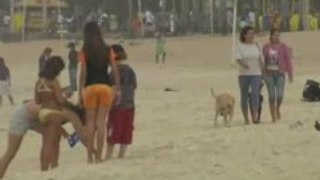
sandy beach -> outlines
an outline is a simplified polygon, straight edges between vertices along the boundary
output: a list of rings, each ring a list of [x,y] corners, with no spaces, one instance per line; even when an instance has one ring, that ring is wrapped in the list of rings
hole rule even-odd
[[[49,179],[62,180],[110,180],[238,180],[320,180],[320,161],[317,157],[320,151],[320,133],[315,131],[313,125],[315,120],[320,117],[320,103],[309,103],[301,102],[303,86],[307,79],[320,80],[320,63],[319,58],[320,32],[303,32],[296,33],[283,34],[282,39],[292,47],[294,52],[295,80],[293,84],[287,84],[283,112],[283,119],[275,124],[271,123],[267,101],[267,91],[263,89],[265,100],[263,107],[262,124],[245,126],[240,112],[239,91],[237,77],[237,66],[231,63],[231,37],[195,36],[191,37],[171,38],[167,40],[168,60],[166,64],[158,65],[154,64],[154,52],[155,40],[139,40],[139,44],[130,47],[128,41],[124,44],[127,49],[129,57],[128,63],[135,69],[138,79],[138,85],[134,143],[129,150],[128,157],[123,160],[114,159],[98,165],[87,165],[85,149],[79,145],[74,149],[70,149],[64,139],[61,144],[60,168],[47,173],[40,173],[39,168],[40,164],[39,160],[41,141],[41,137],[33,132],[29,131],[16,158],[11,165],[5,178],[9,180],[45,180]],[[34,84],[37,78],[39,55],[45,46],[53,47],[53,53],[67,57],[66,41],[56,41],[39,41],[20,43],[0,44],[0,56],[4,57],[11,70],[13,84],[12,91],[17,103],[21,104],[23,100],[33,98],[33,92]],[[211,86],[217,92],[229,92],[236,97],[236,110],[235,117],[230,128],[223,127],[221,119],[219,128],[214,128],[213,124],[214,114],[214,101],[209,92]],[[0,154],[2,154],[6,145],[8,123],[15,108],[10,106],[6,98],[5,105],[0,111]],[[60,78],[63,85],[67,85],[68,81],[67,70]],[[257,38],[258,43],[264,43],[268,40],[267,36]],[[164,92],[165,87],[177,90],[170,92]]]

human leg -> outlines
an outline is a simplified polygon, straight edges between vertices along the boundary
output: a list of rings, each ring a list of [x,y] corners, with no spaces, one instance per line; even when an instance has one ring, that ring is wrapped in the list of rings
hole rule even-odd
[[[121,146],[120,144],[120,149],[118,157],[119,158],[121,159],[125,157],[126,151],[128,146],[123,144]]]
[[[51,115],[46,118],[48,118],[46,126],[46,129],[43,135],[42,149],[41,152],[41,171],[48,171],[50,168],[52,164],[52,162],[56,161],[57,156],[56,151],[57,151],[57,147],[56,147],[58,143],[60,134],[59,133],[59,128],[61,124],[61,123],[57,121],[55,116],[53,115]]]
[[[285,82],[285,76],[283,75],[279,75],[277,79],[276,86],[276,93],[277,91],[276,98],[276,119],[281,119],[281,107],[283,100],[284,96]]]
[[[3,99],[1,94],[0,96],[0,107],[4,106],[3,105]]]
[[[87,153],[88,163],[93,163],[94,161],[95,150],[94,145],[95,136],[96,122],[96,114],[95,109],[86,109],[86,120],[85,129],[87,137],[86,136]]]
[[[3,178],[6,171],[9,165],[16,155],[20,147],[21,143],[23,139],[23,135],[17,135],[11,134],[9,133],[8,137],[8,141],[7,150],[6,150],[4,155],[1,157],[0,162],[0,179],[2,179]]]
[[[105,160],[107,160],[111,159],[113,155],[114,147],[115,145],[111,143],[108,143],[107,146],[107,148]]]
[[[245,120],[245,124],[249,124],[248,109],[248,102],[249,86],[249,77],[245,76],[239,76],[239,83],[241,98],[240,103],[241,101],[241,108],[243,116]]]
[[[14,99],[12,95],[10,93],[8,96],[9,101],[11,105],[14,105]]]
[[[70,85],[72,90],[75,91],[77,90],[77,69],[73,68],[74,69],[69,69],[69,75]]]
[[[276,86],[274,76],[270,75],[266,77],[265,80],[268,91],[269,101],[269,106],[272,119],[273,122],[277,121],[276,120],[276,88],[275,88]]]
[[[109,109],[105,107],[99,107],[97,113],[97,125],[96,123],[97,131],[97,147],[96,160],[97,162],[101,162],[102,160],[102,156],[103,148],[105,140],[106,128],[105,129],[106,123],[106,119]]]
[[[250,82],[251,89],[252,95],[252,113],[252,121],[255,123],[259,123],[258,118],[258,114],[260,103],[260,89],[262,81],[261,76],[252,76]]]

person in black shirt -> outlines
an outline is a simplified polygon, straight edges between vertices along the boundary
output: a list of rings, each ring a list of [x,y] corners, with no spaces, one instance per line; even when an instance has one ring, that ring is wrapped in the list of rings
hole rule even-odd
[[[114,96],[119,102],[121,98],[120,79],[118,69],[112,49],[105,43],[99,27],[96,22],[90,22],[86,24],[84,32],[84,41],[82,50],[79,54],[80,69],[79,98],[79,102],[86,110],[86,123],[88,163],[99,163],[103,161],[102,153],[105,142],[105,131],[106,117],[113,102]],[[109,71],[110,66],[112,69],[115,85],[114,90],[111,85]]]
[[[69,43],[68,46],[70,49],[68,57],[69,61],[69,74],[70,86],[73,91],[77,91],[77,81],[78,63],[78,52],[77,52],[75,43]]]
[[[46,47],[43,51],[39,59],[39,73],[40,73],[46,62],[50,57],[52,52],[52,49],[48,47]]]
[[[11,80],[10,76],[10,72],[8,68],[5,63],[4,59],[1,56],[0,58],[0,106],[2,106],[2,97],[3,95],[7,95],[11,105],[14,105],[14,102],[13,97],[10,92]]]

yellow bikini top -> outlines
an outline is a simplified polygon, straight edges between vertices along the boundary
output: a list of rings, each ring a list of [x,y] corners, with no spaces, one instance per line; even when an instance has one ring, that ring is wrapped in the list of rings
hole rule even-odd
[[[36,88],[36,91],[40,93],[47,92],[52,92],[53,90],[48,87],[45,81],[45,79],[41,79],[40,78],[39,83]]]

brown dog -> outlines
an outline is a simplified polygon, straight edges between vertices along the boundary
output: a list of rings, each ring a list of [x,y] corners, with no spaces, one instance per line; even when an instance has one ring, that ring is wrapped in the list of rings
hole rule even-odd
[[[215,109],[216,107],[215,122],[215,126],[217,126],[218,115],[219,116],[223,116],[225,126],[229,126],[231,121],[232,121],[234,114],[235,98],[231,95],[228,93],[224,93],[217,95],[215,93],[213,89],[211,87],[211,93],[215,100],[216,100],[216,104]]]

